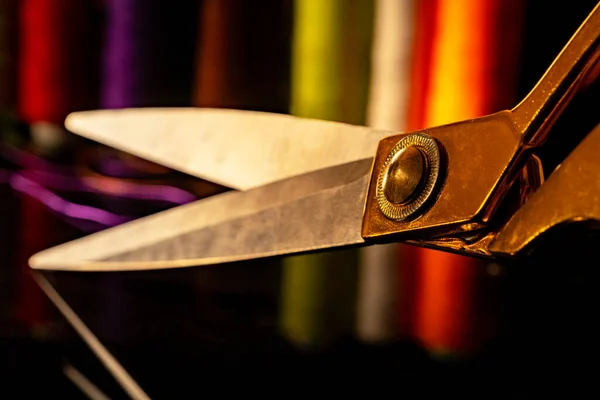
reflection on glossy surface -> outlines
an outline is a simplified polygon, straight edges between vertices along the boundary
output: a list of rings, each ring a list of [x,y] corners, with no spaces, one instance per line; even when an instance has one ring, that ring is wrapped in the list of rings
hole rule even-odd
[[[559,236],[547,239],[545,254],[535,262],[494,269],[503,306],[494,310],[503,321],[494,338],[480,351],[467,359],[433,360],[409,339],[375,347],[361,343],[351,335],[318,349],[299,349],[284,340],[277,329],[279,267],[276,262],[250,265],[241,263],[212,268],[196,268],[127,274],[77,273],[58,272],[44,274],[74,310],[151,398],[169,398],[182,394],[200,396],[208,390],[227,389],[239,382],[252,382],[245,393],[277,393],[297,386],[307,390],[335,389],[342,393],[351,393],[358,388],[401,384],[407,391],[416,388],[423,394],[439,390],[439,384],[451,377],[452,384],[444,389],[451,395],[463,394],[469,397],[501,398],[518,393],[529,396],[549,390],[547,380],[585,372],[590,358],[599,355],[594,340],[599,332],[590,316],[597,307],[599,294],[594,287],[594,271],[584,262],[560,268],[575,248],[564,242],[564,234],[576,238],[570,231]],[[109,295],[118,296],[120,307],[112,308],[114,314],[100,318],[104,302]],[[598,237],[588,237],[584,243],[590,255]],[[424,388],[414,377],[431,382]],[[557,261],[554,268],[548,262],[549,258]]]

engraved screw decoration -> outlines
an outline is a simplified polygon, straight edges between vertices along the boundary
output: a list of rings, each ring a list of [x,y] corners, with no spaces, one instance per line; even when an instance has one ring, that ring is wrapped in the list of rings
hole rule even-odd
[[[427,201],[433,193],[438,178],[440,166],[440,156],[438,147],[434,139],[424,134],[411,134],[403,138],[393,147],[385,161],[378,177],[376,194],[378,205],[383,214],[389,219],[397,221],[405,220],[414,215]]]

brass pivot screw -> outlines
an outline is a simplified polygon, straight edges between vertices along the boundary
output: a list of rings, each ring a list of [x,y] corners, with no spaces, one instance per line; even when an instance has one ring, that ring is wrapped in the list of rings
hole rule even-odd
[[[420,191],[423,182],[423,178],[427,171],[427,160],[419,148],[412,146],[398,151],[391,162],[384,177],[383,188],[384,186],[384,194],[388,201],[395,204],[407,204],[414,196],[415,192]]]
[[[424,134],[413,134],[404,137],[393,147],[383,165],[378,178],[376,195],[379,207],[383,214],[389,219],[398,221],[405,220],[414,215],[426,202],[432,194],[439,175],[440,161],[439,149],[434,139]]]

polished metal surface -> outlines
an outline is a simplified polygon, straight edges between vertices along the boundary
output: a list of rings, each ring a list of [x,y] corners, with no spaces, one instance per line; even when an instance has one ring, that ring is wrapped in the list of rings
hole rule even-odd
[[[386,175],[384,179],[384,196],[391,202],[395,204],[402,204],[410,201],[414,193],[418,191],[423,182],[423,178],[428,172],[426,159],[420,150],[416,147],[409,147],[399,151],[390,164]]]
[[[552,173],[548,179],[513,216],[490,244],[491,251],[504,256],[513,256],[524,250],[529,248],[536,239],[553,229],[569,223],[577,223],[596,228],[600,227],[600,125],[598,125],[575,149],[563,163]]]
[[[340,123],[302,118],[288,115],[249,111],[202,108],[135,108],[129,109],[84,111],[70,114],[65,121],[67,129],[76,134],[145,159],[236,190],[246,190],[298,175],[371,157],[375,154],[378,141],[392,132]]]
[[[377,183],[377,202],[382,213],[391,220],[404,220],[416,214],[425,204],[431,196],[438,180],[440,165],[440,154],[435,140],[424,134],[413,134],[404,137],[393,147],[381,168]]]
[[[366,191],[371,169],[372,159],[366,159],[278,182],[245,192],[229,192],[134,221],[40,252],[29,260],[33,269],[96,271],[145,270],[196,266],[222,263],[364,243],[360,233]]]

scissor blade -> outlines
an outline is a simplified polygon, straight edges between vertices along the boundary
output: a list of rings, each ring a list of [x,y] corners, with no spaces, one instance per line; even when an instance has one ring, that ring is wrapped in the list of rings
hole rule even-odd
[[[30,266],[35,269],[83,271],[121,271],[162,269],[216,264],[359,244],[363,243],[361,232],[363,209],[373,159],[366,159],[287,179],[244,192],[228,192],[134,221],[41,252],[30,258]]]
[[[73,133],[151,161],[212,182],[238,190],[245,190],[309,172],[368,158],[373,156],[378,142],[381,138],[393,134],[387,131],[379,131],[366,127],[302,118],[280,114],[236,110],[197,108],[132,108],[130,109],[86,111],[73,113],[66,118],[65,126]]]

